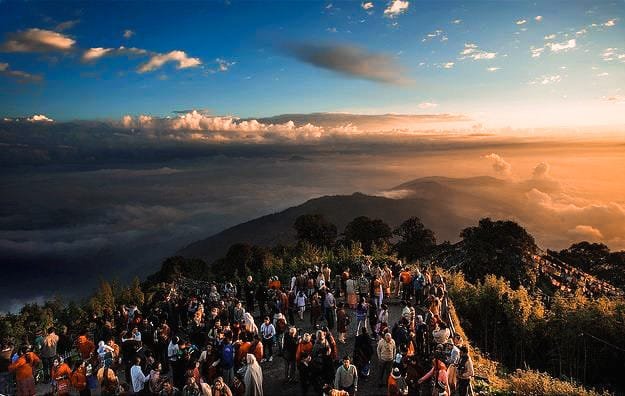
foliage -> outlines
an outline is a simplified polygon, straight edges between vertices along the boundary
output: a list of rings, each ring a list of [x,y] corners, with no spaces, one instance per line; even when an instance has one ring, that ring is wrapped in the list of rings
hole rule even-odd
[[[490,273],[498,276],[505,276],[513,286],[526,285],[532,288],[536,282],[536,273],[533,264],[532,256],[539,250],[533,238],[521,225],[511,221],[492,221],[489,217],[479,220],[479,226],[469,227],[463,230],[460,235],[463,239],[466,257],[463,267],[464,273],[470,281],[476,281],[483,278]]]
[[[298,217],[295,222],[294,227],[297,233],[297,237],[298,241],[306,241],[318,247],[331,247],[335,242],[337,235],[337,227],[325,219],[323,215],[317,214],[306,214]]]
[[[393,231],[393,234],[401,239],[393,246],[399,257],[404,258],[411,262],[431,253],[436,245],[436,239],[433,231],[425,227],[418,217],[411,217],[405,221]]]
[[[518,370],[509,377],[509,386],[507,391],[511,394],[534,396],[598,396],[600,394],[592,390],[588,390],[576,384],[554,378],[545,373],[531,370]]]
[[[354,219],[349,223],[347,225],[344,232],[344,237],[346,241],[359,241],[362,245],[365,254],[371,254],[374,243],[375,245],[388,244],[392,235],[391,228],[380,219],[371,219],[365,216],[361,216]]]
[[[578,243],[573,244],[568,248],[557,252],[553,251],[549,251],[549,253],[570,265],[596,276],[611,283],[616,287],[625,288],[625,251],[611,252],[605,244],[583,241]]]

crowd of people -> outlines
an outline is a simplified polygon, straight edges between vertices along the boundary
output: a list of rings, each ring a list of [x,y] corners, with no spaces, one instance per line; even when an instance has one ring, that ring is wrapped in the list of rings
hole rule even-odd
[[[466,345],[448,321],[444,278],[434,270],[405,266],[399,260],[375,266],[367,256],[357,265],[333,276],[329,265],[311,267],[284,280],[275,276],[259,281],[249,275],[240,285],[231,282],[211,283],[182,278],[158,292],[143,306],[121,306],[114,311],[106,310],[75,329],[49,327],[17,343],[3,340],[0,368],[0,393],[30,396],[36,394],[35,377],[56,395],[99,393],[103,395],[144,394],[198,396],[260,396],[280,393],[278,379],[272,378],[273,390],[263,381],[263,371],[282,364],[284,386],[297,383],[297,394],[342,396],[353,395],[366,386],[368,394],[449,396],[470,394],[473,365]]]

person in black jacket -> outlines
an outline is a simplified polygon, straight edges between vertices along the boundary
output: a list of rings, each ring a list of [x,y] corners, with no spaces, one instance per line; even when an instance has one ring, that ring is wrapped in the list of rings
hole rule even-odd
[[[291,327],[288,332],[284,335],[283,342],[283,356],[285,360],[285,380],[288,382],[295,382],[296,357],[296,353],[299,341],[296,327]]]
[[[253,280],[252,276],[248,276],[245,283],[243,287],[244,295],[245,295],[246,307],[245,307],[247,311],[253,314],[254,310],[254,302],[256,290],[256,286]]]
[[[368,378],[370,371],[370,361],[374,351],[367,329],[363,327],[360,334],[356,337],[355,341],[354,352],[354,364],[356,367],[360,378]]]
[[[315,370],[313,366],[312,358],[310,354],[303,354],[300,363],[298,364],[298,368],[300,379],[300,393],[302,396],[306,396],[310,387],[314,386]]]

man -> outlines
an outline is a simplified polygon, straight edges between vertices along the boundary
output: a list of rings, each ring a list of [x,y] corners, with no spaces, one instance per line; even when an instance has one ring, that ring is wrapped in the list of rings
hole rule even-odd
[[[393,365],[393,361],[395,357],[396,353],[396,345],[390,333],[386,333],[382,339],[378,342],[377,349],[377,354],[379,362],[379,369],[380,373],[379,382],[380,387],[387,386],[387,381],[392,369]]]
[[[132,386],[134,393],[142,393],[146,382],[150,380],[150,375],[146,376],[144,374],[141,367],[141,357],[135,357],[134,364],[130,370],[131,380],[132,382]]]
[[[459,347],[460,353],[460,359],[458,363],[458,372],[457,376],[458,384],[458,390],[459,396],[469,396],[471,378],[474,374],[473,363],[471,358],[468,353],[468,348],[464,345]]]
[[[343,363],[336,371],[334,382],[334,387],[340,390],[347,391],[350,396],[355,394],[357,392],[358,378],[358,373],[356,368],[351,362],[351,358],[348,356],[343,356]]]
[[[262,341],[265,352],[265,356],[261,362],[269,361],[269,362],[273,361],[273,356],[272,351],[273,347],[274,337],[276,334],[275,328],[271,322],[269,316],[265,316],[263,324],[261,326],[260,330],[262,337]]]
[[[336,304],[336,300],[332,293],[328,290],[326,293],[324,301],[324,315],[326,319],[329,328],[333,330],[334,324],[334,312]]]
[[[254,299],[256,291],[256,285],[254,284],[252,276],[247,276],[245,285],[244,286],[244,290],[246,302],[246,310],[252,313],[254,312]]]
[[[47,329],[47,336],[44,338],[42,348],[40,353],[43,364],[44,372],[44,381],[47,383],[50,379],[50,375],[52,366],[52,362],[57,354],[57,345],[59,341],[59,337],[55,333],[55,329],[51,327]]]

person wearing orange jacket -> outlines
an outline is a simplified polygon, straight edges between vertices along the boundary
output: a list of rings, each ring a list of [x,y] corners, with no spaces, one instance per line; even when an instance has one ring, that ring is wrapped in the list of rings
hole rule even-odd
[[[87,330],[83,329],[80,334],[76,342],[76,346],[80,353],[82,359],[85,360],[90,358],[91,354],[95,349],[95,345],[87,336]]]
[[[87,379],[86,375],[87,371],[86,362],[84,361],[82,362],[76,362],[75,366],[70,378],[72,386],[79,392],[80,396],[91,396],[91,391],[87,385]]]
[[[51,374],[51,378],[56,388],[56,394],[60,396],[69,396],[70,390],[70,381],[72,372],[68,364],[64,362],[62,358],[56,357],[53,362],[53,365]]]
[[[296,361],[299,365],[300,361],[301,363],[302,355],[310,355],[312,352],[313,347],[313,343],[311,341],[311,335],[307,333],[305,333],[302,338],[302,339],[298,345],[296,351]]]
[[[34,353],[29,351],[27,346],[22,346],[20,349],[20,357],[13,363],[9,367],[9,371],[15,373],[17,384],[17,396],[34,396],[36,393],[35,381],[33,375],[33,367],[41,363],[40,358]]]

